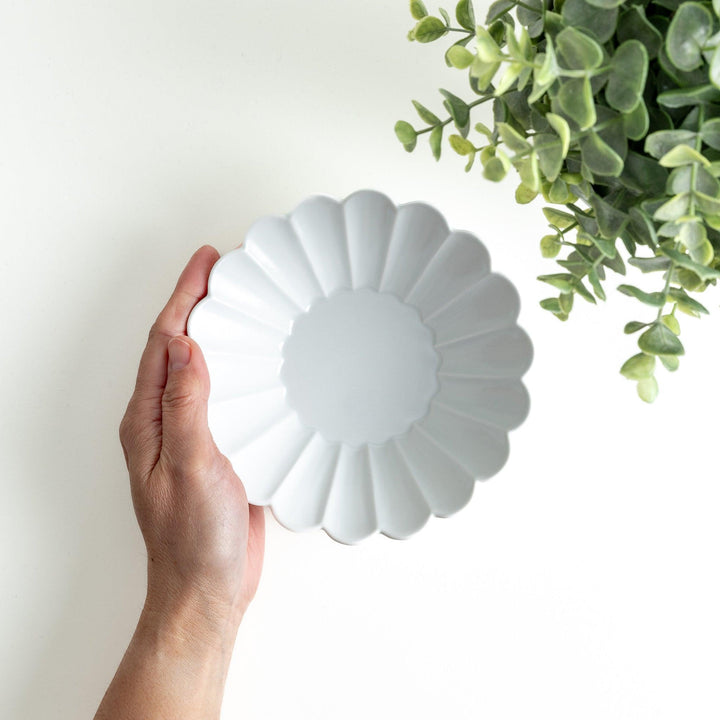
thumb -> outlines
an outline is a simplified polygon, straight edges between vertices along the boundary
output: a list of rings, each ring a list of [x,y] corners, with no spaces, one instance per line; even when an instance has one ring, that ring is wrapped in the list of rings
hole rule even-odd
[[[208,425],[207,407],[210,385],[208,370],[199,346],[187,336],[176,336],[168,342],[168,357],[167,380],[162,398],[162,447],[161,452],[169,466],[184,473],[190,473],[202,469],[210,458],[210,449],[213,445]]]

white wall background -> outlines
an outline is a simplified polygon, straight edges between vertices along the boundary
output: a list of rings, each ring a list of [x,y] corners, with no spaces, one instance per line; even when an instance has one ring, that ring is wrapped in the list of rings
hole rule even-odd
[[[407,543],[377,536],[355,548],[335,544],[321,532],[293,535],[268,518],[266,570],[256,599],[240,631],[226,690],[224,718],[320,720],[376,718],[603,719],[717,718],[720,713],[720,608],[717,434],[719,322],[718,295],[704,297],[713,315],[682,322],[687,354],[677,375],[661,374],[661,395],[654,406],[643,405],[617,370],[636,347],[622,332],[624,321],[644,317],[635,303],[614,292],[601,309],[581,303],[565,326],[538,308],[547,293],[534,276],[554,270],[536,249],[545,224],[538,204],[518,208],[513,201],[514,177],[497,186],[462,171],[462,160],[450,152],[436,165],[425,143],[411,156],[402,151],[391,130],[397,118],[413,119],[412,97],[440,111],[438,86],[467,94],[463,73],[445,68],[441,45],[419,46],[404,39],[412,23],[404,0],[324,3],[164,0],[4,1],[0,5],[0,447],[0,717],[29,719],[91,717],[131,635],[144,595],[145,553],[135,523],[117,431],[149,327],[193,249],[206,242],[228,252],[260,215],[286,213],[312,192],[342,197],[362,187],[378,188],[397,202],[424,200],[438,206],[453,227],[475,231],[490,248],[495,269],[516,282],[524,302],[520,320],[535,342],[535,363],[525,378],[533,399],[530,418],[511,438],[511,459],[455,518],[432,521]]]

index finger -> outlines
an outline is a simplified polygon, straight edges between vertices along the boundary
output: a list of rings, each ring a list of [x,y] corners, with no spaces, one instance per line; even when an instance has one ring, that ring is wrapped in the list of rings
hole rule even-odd
[[[208,276],[212,267],[219,258],[218,250],[206,244],[195,252],[185,267],[169,300],[157,318],[150,331],[146,347],[141,358],[133,398],[144,405],[156,403],[159,417],[161,399],[167,379],[167,344],[172,337],[186,333],[187,320],[192,309],[207,293]]]

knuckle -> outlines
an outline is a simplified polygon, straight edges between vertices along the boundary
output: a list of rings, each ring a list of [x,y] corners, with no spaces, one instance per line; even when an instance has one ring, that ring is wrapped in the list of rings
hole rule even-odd
[[[200,481],[207,476],[209,467],[208,460],[203,453],[198,452],[196,448],[183,447],[184,442],[168,442],[163,445],[161,452],[161,465],[167,474],[175,479],[187,483],[191,483],[195,481]]]
[[[159,316],[150,328],[148,335],[148,343],[153,342],[160,338],[164,338],[166,334],[163,330],[161,324],[162,320],[161,319],[162,316]]]
[[[194,406],[196,399],[195,394],[191,388],[167,388],[163,396],[162,401],[165,409],[173,411],[189,409]]]
[[[123,448],[127,449],[131,435],[131,420],[127,411],[121,421],[119,426],[118,433],[120,442]]]
[[[231,474],[234,474],[234,470],[231,462],[226,456],[218,452],[213,454],[213,472],[219,476]]]

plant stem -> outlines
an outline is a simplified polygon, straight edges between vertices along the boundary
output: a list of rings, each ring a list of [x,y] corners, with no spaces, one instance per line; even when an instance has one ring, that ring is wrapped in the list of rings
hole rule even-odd
[[[489,95],[472,102],[468,104],[468,107],[472,108],[485,102],[496,99],[496,97],[492,95]]]
[[[522,7],[528,10],[538,14],[542,14],[538,11],[538,9],[531,6],[523,2],[519,1],[515,3],[518,7]],[[543,7],[543,15],[544,13],[544,5]]]
[[[690,183],[690,203],[688,211],[689,215],[695,215],[695,200],[694,196],[698,162],[692,163]],[[667,294],[670,288],[673,273],[676,266],[675,260],[671,260],[667,271],[665,284],[662,293],[667,304]],[[699,105],[698,128],[701,128],[704,120],[704,105]],[[702,145],[702,139],[699,132],[695,141],[695,151],[700,152]],[[657,314],[655,322],[660,321],[664,308],[664,304],[663,307],[659,308]],[[674,251],[679,251],[680,245],[680,241],[676,240],[674,246]]]
[[[416,132],[416,136],[417,135],[423,134],[431,131],[437,126],[443,127],[451,122],[453,118],[447,118],[446,120],[434,125],[429,126],[423,129]]]
[[[416,132],[417,135],[432,131],[435,127],[439,126],[443,127],[448,124],[452,122],[452,117],[448,117],[447,119],[437,124],[429,126],[423,129]],[[496,99],[495,96],[489,95],[478,99],[472,102],[467,104],[469,109],[489,101]]]
[[[594,218],[594,216],[590,213],[585,210],[583,210],[578,207],[573,203],[566,203],[566,207],[586,217]]]

